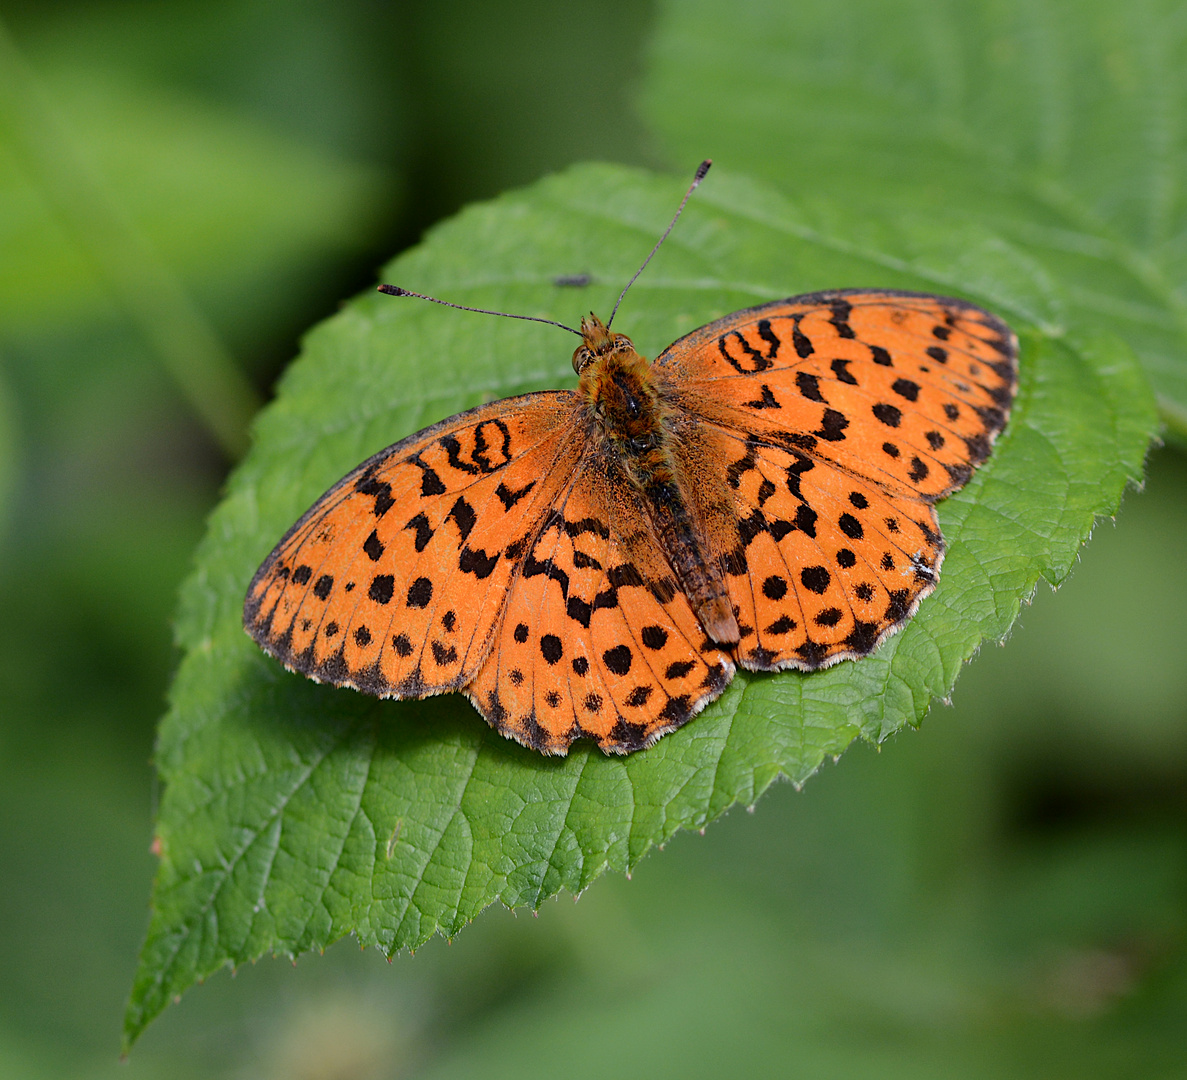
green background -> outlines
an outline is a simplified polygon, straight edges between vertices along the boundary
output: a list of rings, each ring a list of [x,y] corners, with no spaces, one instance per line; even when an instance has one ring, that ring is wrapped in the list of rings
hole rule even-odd
[[[155,791],[148,759],[175,656],[169,641],[174,598],[227,470],[209,410],[265,396],[303,331],[374,280],[377,266],[442,215],[575,161],[599,159],[684,171],[699,154],[654,105],[671,70],[699,70],[681,51],[682,11],[632,5],[280,3],[6,5],[7,26],[73,141],[39,159],[14,137],[0,158],[0,796],[1,1075],[115,1075],[120,1018],[147,920]],[[1146,491],[1129,494],[1116,525],[1102,524],[1069,583],[1054,597],[1043,586],[1003,649],[988,649],[961,678],[954,703],[876,751],[860,745],[797,792],[783,784],[705,833],[680,835],[626,880],[614,874],[531,915],[492,909],[450,944],[438,939],[390,964],[343,941],[321,959],[261,962],[197,988],[149,1028],[121,1075],[216,1076],[598,1075],[712,1075],[760,1068],[807,1076],[1178,1076],[1187,1006],[1187,464],[1174,449],[1154,453]],[[151,350],[151,332],[119,297],[121,280],[180,303],[244,374],[181,390]],[[89,221],[128,221],[155,253],[148,270],[107,264],[53,192],[77,193]],[[1151,39],[1168,32],[1151,6],[1134,16]],[[1002,11],[983,4],[979,27]]]

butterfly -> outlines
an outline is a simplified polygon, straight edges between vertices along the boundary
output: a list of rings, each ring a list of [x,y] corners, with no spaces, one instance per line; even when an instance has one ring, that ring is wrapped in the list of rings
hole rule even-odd
[[[592,314],[581,322],[573,363],[579,386],[496,401],[449,418],[377,452],[328,490],[283,537],[249,583],[244,606],[244,627],[266,653],[311,679],[395,699],[462,691],[497,731],[545,754],[565,754],[576,739],[591,738],[606,753],[636,752],[689,721],[726,688],[739,665],[751,671],[814,670],[868,655],[907,621],[936,585],[945,548],[934,504],[967,482],[1006,423],[1017,385],[1017,338],[1002,320],[968,301],[908,291],[846,288],[800,295],[734,312],[682,337],[648,363],[628,339]]]

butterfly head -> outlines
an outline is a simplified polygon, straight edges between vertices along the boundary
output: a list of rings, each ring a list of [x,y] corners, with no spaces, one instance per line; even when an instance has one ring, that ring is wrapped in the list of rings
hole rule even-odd
[[[583,342],[574,352],[572,362],[575,372],[580,375],[596,360],[618,352],[634,352],[633,343],[624,335],[612,332],[592,311],[588,317],[583,317],[580,331]]]

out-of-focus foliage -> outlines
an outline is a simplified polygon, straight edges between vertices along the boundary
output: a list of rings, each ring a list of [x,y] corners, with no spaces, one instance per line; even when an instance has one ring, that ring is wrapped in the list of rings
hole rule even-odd
[[[1124,336],[1143,360],[1174,438],[1187,442],[1187,72],[1187,20],[1178,0],[1155,0],[1126,7],[1104,0],[929,0],[925,3],[882,3],[877,0],[756,0],[725,6],[713,0],[663,0],[649,67],[645,111],[670,153],[692,158],[712,155],[770,180],[809,205],[823,194],[834,208],[827,231],[860,248],[869,243],[870,222],[923,220],[958,234],[975,221],[1008,239],[1014,259],[1051,284],[1059,325],[1106,329]],[[908,242],[886,254],[917,267],[922,255]]]
[[[10,390],[3,376],[4,369],[0,368],[0,545],[3,541],[19,470],[18,452],[19,436],[17,414]]]
[[[606,877],[580,900],[545,904],[537,920],[492,910],[450,945],[438,940],[390,965],[345,943],[296,966],[266,960],[195,989],[146,1033],[126,1066],[116,1064],[120,1019],[147,921],[154,786],[148,760],[171,669],[170,616],[224,468],[203,430],[116,310],[83,325],[51,323],[0,339],[0,376],[10,392],[13,485],[0,552],[0,943],[0,1076],[284,1077],[553,1074],[555,1055],[583,1074],[715,1075],[799,1066],[808,1076],[1172,1076],[1180,1066],[1186,995],[1187,689],[1182,683],[1187,577],[1180,554],[1187,521],[1187,472],[1174,453],[1159,454],[1146,491],[1128,496],[1116,526],[1102,525],[1068,584],[1053,598],[1043,588],[1005,650],[989,649],[962,678],[955,702],[881,750],[852,753],[805,788],[776,787],[752,816],[736,811],[704,836],[683,835],[626,879]],[[578,159],[650,162],[650,139],[628,110],[652,13],[630,2],[394,5],[352,0],[121,3],[12,0],[3,13],[26,57],[51,89],[62,70],[173,101],[327,164],[332,175],[379,178],[381,206],[359,205],[334,244],[266,265],[233,296],[233,267],[185,275],[185,284],[261,391],[296,351],[296,336],[374,278],[376,265],[438,216]],[[0,236],[4,266],[21,253]]]

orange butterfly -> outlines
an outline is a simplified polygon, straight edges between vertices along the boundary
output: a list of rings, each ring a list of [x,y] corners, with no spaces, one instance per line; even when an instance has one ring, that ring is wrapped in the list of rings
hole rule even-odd
[[[1017,340],[1003,321],[965,301],[911,292],[859,289],[812,293],[735,312],[679,339],[650,364],[595,315],[583,320],[573,361],[578,389],[535,393],[487,404],[440,422],[374,455],[329,490],[288,532],[256,573],[246,594],[244,626],[266,652],[310,678],[384,697],[415,698],[460,689],[499,732],[547,754],[564,754],[575,739],[590,737],[606,752],[630,753],[682,725],[722,692],[739,664],[750,670],[815,669],[868,654],[903,625],[936,584],[944,547],[933,503],[964,484],[1006,422],[1016,387]]]

